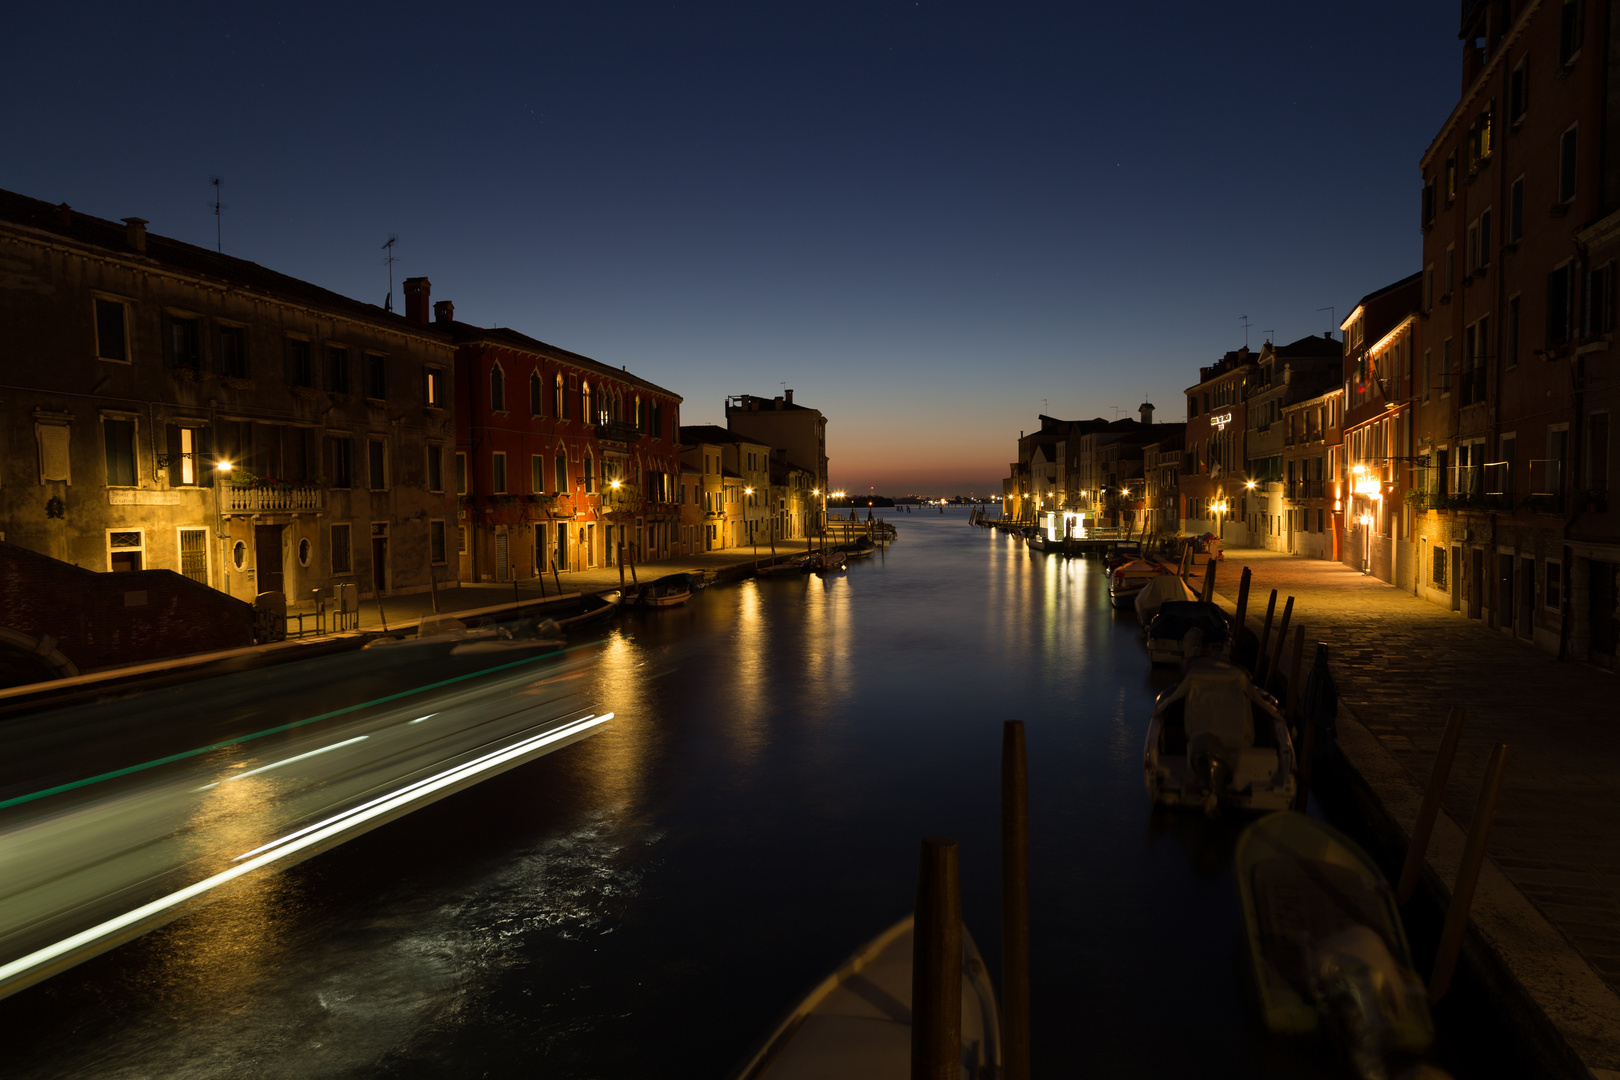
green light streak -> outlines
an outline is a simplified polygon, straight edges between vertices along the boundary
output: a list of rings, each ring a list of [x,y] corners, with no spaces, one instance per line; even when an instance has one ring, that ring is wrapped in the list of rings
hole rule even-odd
[[[551,653],[519,660],[446,679],[311,717],[220,742],[23,795],[0,801],[0,810],[42,798],[243,743],[409,696],[541,660],[601,643],[591,642]]]

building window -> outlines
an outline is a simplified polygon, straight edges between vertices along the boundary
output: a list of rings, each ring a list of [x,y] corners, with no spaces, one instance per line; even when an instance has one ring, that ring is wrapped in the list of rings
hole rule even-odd
[[[581,387],[581,395],[582,407],[581,416],[584,421],[588,423],[598,422],[598,418],[593,410],[593,403],[592,388],[588,381],[583,381]]]
[[[1549,560],[1544,563],[1544,606],[1551,611],[1561,611],[1561,588],[1562,566],[1559,561]]]
[[[426,447],[427,459],[427,482],[428,490],[435,493],[443,491],[442,474],[442,459],[443,449],[441,445],[431,444]]]
[[[331,466],[331,484],[336,489],[348,489],[353,487],[354,472],[353,463],[353,443],[350,438],[338,436],[329,439]]]
[[[457,551],[458,555],[464,555],[467,550],[468,527],[464,525],[457,525]],[[537,525],[537,529],[543,529],[544,525]]]
[[[1508,434],[1499,438],[1498,453],[1499,460],[1487,494],[1506,496],[1510,501],[1514,494],[1514,472],[1516,460],[1516,435]]]
[[[504,391],[504,372],[498,363],[492,367],[490,374],[490,408],[492,412],[500,412],[505,410]]]
[[[1584,0],[1564,0],[1559,14],[1559,51],[1560,65],[1571,65],[1577,57],[1581,47],[1584,28]]]
[[[531,492],[535,494],[543,494],[546,490],[544,474],[544,459],[542,455],[531,455]]]
[[[103,419],[107,487],[137,487],[136,449],[135,442],[135,421],[127,419]]]
[[[440,409],[445,407],[444,387],[445,385],[443,368],[429,367],[425,369],[425,407]]]
[[[1613,329],[1614,317],[1614,265],[1612,261],[1588,271],[1585,281],[1586,291],[1583,306],[1584,336],[1593,336],[1608,333]]]
[[[1434,290],[1435,274],[1434,267],[1431,263],[1425,268],[1424,273],[1422,291],[1422,306],[1425,311],[1432,310],[1434,303]]]
[[[583,468],[583,483],[585,494],[593,494],[595,489],[594,480],[594,461],[592,456],[588,453],[585,454]]]
[[[1481,214],[1478,220],[1478,244],[1475,263],[1478,270],[1489,266],[1492,257],[1491,250],[1493,241],[1492,232],[1492,210],[1486,209]]]
[[[507,490],[506,453],[497,451],[492,453],[492,489],[494,494],[504,494]]]
[[[368,443],[368,486],[371,491],[385,490],[387,486],[386,451],[386,441],[379,439],[370,439]]]
[[[467,494],[467,455],[463,452],[457,452],[455,456],[456,491],[461,495]]]
[[[169,367],[199,372],[201,364],[198,320],[170,315],[164,317],[165,346]]]
[[[1448,205],[1454,201],[1457,193],[1457,158],[1455,152],[1446,158],[1444,169],[1444,184],[1445,200]]]
[[[1443,341],[1441,364],[1440,391],[1442,396],[1449,395],[1451,388],[1451,380],[1453,361],[1453,339],[1448,338]]]
[[[1431,580],[1436,587],[1444,588],[1446,584],[1446,570],[1447,552],[1444,546],[1437,544],[1432,547],[1432,571]]]
[[[529,410],[532,416],[540,416],[543,412],[543,384],[539,372],[533,371],[529,379]]]
[[[251,374],[248,352],[247,333],[245,328],[236,326],[220,325],[217,332],[218,353],[216,367],[218,374],[224,377],[247,379]],[[175,366],[185,366],[177,362]]]
[[[561,421],[567,419],[566,395],[563,375],[559,373],[555,378],[554,399],[554,416]]]
[[[1504,329],[1503,349],[1505,366],[1510,369],[1516,367],[1519,361],[1520,341],[1520,295],[1515,295],[1508,300],[1506,312],[1506,325]]]
[[[143,568],[144,540],[144,530],[135,529],[131,530],[108,530],[108,569],[113,572],[127,572],[138,571]]]
[[[429,521],[430,560],[433,565],[443,565],[447,560],[445,529],[445,521],[435,519]]]
[[[1575,198],[1577,187],[1578,146],[1577,127],[1573,125],[1560,136],[1559,153],[1559,174],[1558,197],[1560,203],[1569,203]]]
[[[121,301],[96,297],[94,304],[97,355],[100,359],[127,363],[130,358],[128,330],[128,305]]]
[[[1448,245],[1444,255],[1444,268],[1442,302],[1446,302],[1454,290],[1455,282],[1455,245]]]
[[[286,355],[287,377],[289,384],[296,387],[311,387],[314,383],[313,359],[311,342],[303,339],[290,338],[286,339]]]
[[[338,575],[352,573],[351,525],[347,524],[333,524],[331,528],[331,573]]]
[[[208,530],[204,528],[179,528],[178,533],[179,561],[182,575],[204,585],[209,585],[208,560]]]
[[[171,487],[186,486],[212,486],[214,468],[212,463],[206,460],[208,453],[208,429],[179,425],[170,425],[167,430],[168,482]]]
[[[1432,224],[1436,215],[1436,190],[1434,181],[1430,179],[1424,185],[1422,190],[1421,213],[1421,226],[1427,227]]]
[[[1522,176],[1511,182],[1509,194],[1509,212],[1508,241],[1515,243],[1523,237],[1524,180]]]
[[[1594,492],[1607,492],[1610,450],[1609,413],[1595,413],[1589,419],[1587,427],[1588,445],[1586,459],[1587,489]]]
[[[554,477],[557,494],[568,494],[569,486],[566,459],[565,455],[559,454],[554,458]]]
[[[330,393],[349,394],[351,385],[350,374],[350,355],[347,347],[337,346],[328,346],[325,351],[326,359],[326,387]]]
[[[1510,123],[1515,126],[1523,120],[1528,106],[1528,74],[1527,69],[1528,57],[1526,56],[1514,67],[1510,75],[1509,94],[1509,113]]]
[[[386,357],[382,355],[367,353],[364,360],[365,388],[365,397],[385,402],[388,395]]]
[[[1572,295],[1571,280],[1573,272],[1572,264],[1566,263],[1550,273],[1547,279],[1547,341],[1549,345],[1559,345],[1567,342],[1571,337],[1572,325]]]

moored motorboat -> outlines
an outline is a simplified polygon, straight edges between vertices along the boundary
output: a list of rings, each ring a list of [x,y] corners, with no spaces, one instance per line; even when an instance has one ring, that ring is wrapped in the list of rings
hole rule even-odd
[[[1139,541],[1116,541],[1112,548],[1103,557],[1103,562],[1105,567],[1110,570],[1129,562],[1148,558]]]
[[[809,1077],[905,1077],[909,1074],[912,1051],[912,1018],[914,918],[908,916],[866,944],[792,1009],[742,1068],[734,1080],[797,1080]],[[962,932],[962,990],[960,1028],[962,1076],[967,1080],[999,1074],[1001,1063],[1000,1020],[993,987],[978,948],[964,925]]]
[[[1135,597],[1134,604],[1139,620],[1145,630],[1163,603],[1170,601],[1193,600],[1198,598],[1177,574],[1171,573],[1151,577]]]
[[[1061,551],[1063,546],[1061,541],[1055,541],[1048,537],[1044,530],[1037,528],[1030,533],[1027,539],[1027,545],[1030,550],[1045,552]]]
[[[1159,695],[1148,726],[1143,763],[1146,787],[1155,804],[1199,806],[1212,813],[1224,805],[1247,810],[1284,810],[1292,804],[1296,788],[1296,761],[1287,726],[1274,698],[1253,685],[1243,669],[1219,659],[1200,657],[1189,661],[1179,685]]]
[[[845,554],[837,549],[813,553],[806,564],[806,572],[813,573],[821,573],[846,569],[848,560]]]
[[[1209,656],[1224,660],[1230,658],[1232,637],[1230,621],[1223,610],[1215,603],[1192,600],[1178,601],[1173,600],[1162,603],[1146,630],[1146,642],[1151,663],[1179,664],[1198,656]],[[1195,638],[1188,636],[1195,628],[1199,633]],[[1198,650],[1189,654],[1189,647]],[[1194,640],[1196,645],[1188,646]]]
[[[1144,560],[1133,560],[1114,568],[1109,574],[1109,588],[1111,600],[1115,606],[1123,607],[1133,603],[1136,596],[1153,577],[1170,573],[1168,569],[1157,563]]]
[[[781,576],[800,576],[807,572],[811,555],[799,555],[768,566],[760,567],[755,570],[756,576],[768,577]]]
[[[668,607],[686,603],[695,589],[703,587],[701,572],[676,572],[625,590],[624,604],[652,607]]]
[[[847,559],[865,558],[871,556],[877,549],[876,543],[868,537],[863,536],[852,542],[835,545],[831,551],[843,553]]]
[[[1245,925],[1248,957],[1264,1023],[1274,1034],[1301,1035],[1327,1030],[1341,1046],[1357,1076],[1386,1077],[1432,1044],[1434,1030],[1423,983],[1416,974],[1394,895],[1376,864],[1352,841],[1324,823],[1295,812],[1269,814],[1246,829],[1235,850],[1234,868]],[[1444,1076],[1432,1068],[1423,1067],[1423,1076]]]

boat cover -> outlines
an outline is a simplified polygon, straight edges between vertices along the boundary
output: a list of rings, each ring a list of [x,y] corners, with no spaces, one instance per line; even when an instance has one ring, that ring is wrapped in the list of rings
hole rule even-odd
[[[1136,605],[1140,620],[1147,625],[1165,602],[1185,600],[1191,598],[1191,592],[1175,574],[1165,574],[1150,579],[1136,598]]]
[[[1214,735],[1229,749],[1254,746],[1254,727],[1248,678],[1242,670],[1226,663],[1206,661],[1192,664],[1175,693],[1186,697],[1185,728],[1189,743],[1200,734]]]
[[[1199,601],[1174,600],[1162,603],[1148,630],[1149,637],[1182,641],[1189,631],[1196,628],[1202,632],[1202,640],[1207,645],[1223,644],[1229,638],[1230,628],[1224,612],[1214,603]]]

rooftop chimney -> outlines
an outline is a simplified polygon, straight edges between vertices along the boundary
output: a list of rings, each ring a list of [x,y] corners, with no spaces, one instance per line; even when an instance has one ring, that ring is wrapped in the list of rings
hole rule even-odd
[[[453,302],[446,300],[435,302],[433,306],[435,323],[449,323],[453,321],[454,311]]]
[[[128,217],[122,219],[126,225],[126,234],[127,242],[134,251],[142,254],[146,253],[146,230],[147,220],[136,217]]]
[[[68,204],[64,202],[57,207],[59,214],[60,222],[64,227],[73,225],[73,214],[72,209]]]
[[[773,405],[776,411],[781,411],[784,407],[784,400],[782,396],[778,396],[773,399]]]
[[[408,320],[426,326],[429,322],[430,281],[425,277],[413,277],[405,279],[403,286],[406,307],[405,316]]]
[[[1333,336],[1333,332],[1330,330],[1324,332],[1324,338],[1327,340],[1335,340]]]
[[[785,399],[787,404],[790,405],[793,403],[793,388],[785,388]]]
[[[1139,412],[1141,419],[1141,423],[1145,426],[1151,426],[1152,422],[1154,407],[1151,403],[1144,403],[1139,406]]]

